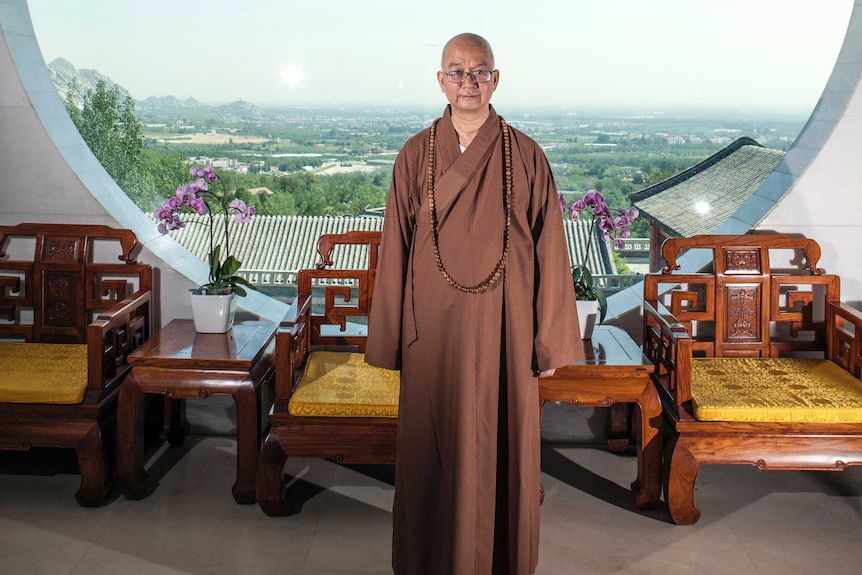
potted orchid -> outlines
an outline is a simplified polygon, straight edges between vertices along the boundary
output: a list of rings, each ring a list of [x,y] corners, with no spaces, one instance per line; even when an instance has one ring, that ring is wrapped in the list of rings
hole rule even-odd
[[[624,247],[624,239],[630,236],[630,227],[639,214],[637,207],[610,209],[600,191],[594,190],[587,193],[567,206],[564,195],[559,193],[560,210],[574,221],[584,216],[590,218],[589,238],[583,257],[583,261],[572,266],[572,275],[577,301],[598,301],[599,323],[603,322],[608,309],[605,294],[595,288],[594,279],[587,265],[588,258],[596,232],[595,227],[599,228],[602,240],[606,243],[613,243],[618,250]]]
[[[193,314],[199,332],[227,332],[233,324],[232,316],[236,308],[236,296],[246,296],[246,289],[257,290],[255,286],[237,273],[242,264],[230,251],[230,234],[229,221],[232,217],[238,223],[247,223],[255,213],[255,207],[247,205],[228,190],[224,180],[218,177],[210,162],[203,168],[193,165],[189,171],[195,179],[179,186],[176,193],[154,211],[154,218],[159,222],[158,229],[163,234],[184,227],[186,223],[178,215],[185,210],[209,217],[204,221],[209,230],[209,251],[208,255],[209,281],[192,291]],[[230,307],[223,313],[210,310],[202,313],[211,317],[229,315],[223,322],[217,322],[214,328],[199,327],[197,308],[214,304],[214,300],[205,303],[201,300],[196,300],[194,296],[223,296],[225,305]],[[217,217],[224,218],[224,242],[216,243],[214,223]],[[220,183],[221,190],[210,190],[210,184]],[[206,321],[202,316],[201,323]]]

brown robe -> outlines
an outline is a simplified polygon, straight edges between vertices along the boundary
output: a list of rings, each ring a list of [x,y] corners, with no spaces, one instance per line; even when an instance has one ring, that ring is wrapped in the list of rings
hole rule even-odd
[[[551,170],[538,144],[510,126],[514,179],[511,201],[510,249],[503,277],[482,294],[463,293],[449,284],[437,268],[433,251],[427,192],[428,128],[406,142],[396,160],[387,206],[365,360],[381,367],[401,369],[401,382],[394,512],[393,568],[397,575],[472,575],[533,573],[538,561],[540,470],[540,429],[538,386],[532,370],[553,369],[572,362],[581,351],[563,223]],[[462,155],[448,106],[437,127],[435,196],[437,208],[440,255],[447,273],[462,285],[473,286],[488,278],[502,254],[505,223],[503,138],[499,118],[492,107],[488,119]]]

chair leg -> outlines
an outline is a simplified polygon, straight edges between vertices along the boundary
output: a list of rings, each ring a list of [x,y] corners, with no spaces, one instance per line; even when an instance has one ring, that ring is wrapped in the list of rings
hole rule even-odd
[[[643,404],[634,404],[631,413],[631,428],[637,454],[638,472],[636,479],[631,485],[631,490],[635,495],[636,505],[641,509],[652,509],[658,504],[662,490],[662,438],[661,433],[652,427],[650,423],[643,415]]]
[[[81,484],[75,495],[76,499],[81,506],[88,507],[97,507],[102,503],[109,487],[112,464],[112,459],[103,442],[102,433],[99,424],[94,424],[90,430],[76,447],[80,470]]]
[[[190,430],[190,424],[186,416],[186,408],[185,399],[169,398],[165,398],[165,416],[169,422],[169,426],[167,435],[170,445],[174,447],[181,446],[188,435]]]
[[[632,404],[628,403],[615,403],[610,406],[610,412],[608,438],[608,450],[614,453],[623,453],[627,451],[631,440],[633,426],[632,415]]]
[[[694,490],[700,464],[685,444],[684,438],[680,438],[679,434],[672,433],[666,444],[664,475],[665,495],[672,519],[677,525],[691,525],[697,522],[702,512],[694,504]]]
[[[256,492],[258,503],[264,513],[270,516],[283,516],[288,514],[289,502],[285,496],[284,466],[288,458],[277,438],[270,429],[267,433],[258,457],[258,465],[256,481]]]

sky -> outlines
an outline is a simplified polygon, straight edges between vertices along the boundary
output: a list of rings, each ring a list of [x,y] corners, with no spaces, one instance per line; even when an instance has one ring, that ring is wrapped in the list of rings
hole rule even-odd
[[[61,56],[79,68],[94,68],[129,90],[134,99],[171,95],[216,104],[242,99],[258,105],[319,106],[358,104],[430,106],[446,104],[436,80],[442,47],[451,36],[468,31],[480,34],[491,42],[501,77],[493,102],[495,106],[590,108],[667,108],[764,109],[778,112],[809,113],[817,101],[839,54],[854,0],[511,0],[435,1],[378,0],[28,0],[34,27],[46,64]]]

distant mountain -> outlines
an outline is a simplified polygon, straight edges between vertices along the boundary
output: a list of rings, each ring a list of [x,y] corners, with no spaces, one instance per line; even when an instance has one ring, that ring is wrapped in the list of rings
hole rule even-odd
[[[95,90],[97,83],[102,79],[108,87],[117,86],[120,96],[124,99],[128,93],[125,89],[115,83],[108,77],[93,69],[78,69],[69,61],[63,58],[57,58],[48,65],[54,85],[61,97],[65,100],[68,87],[72,80],[76,80],[78,85],[79,91],[83,94],[88,90]]]
[[[215,106],[207,105],[191,97],[184,100],[171,96],[151,97],[141,100],[136,99],[132,96],[135,102],[136,114],[139,118],[151,119],[156,118],[184,118],[188,119],[213,117],[249,120],[258,119],[267,115],[265,111],[259,107],[242,100],[223,105]],[[57,58],[48,65],[54,85],[59,95],[65,100],[69,85],[73,80],[77,81],[80,93],[84,94],[88,90],[95,90],[98,81],[104,81],[108,88],[116,86],[121,99],[130,94],[127,90],[106,76],[93,69],[78,69],[69,61],[63,58]]]
[[[157,112],[185,110],[199,111],[213,108],[191,97],[184,100],[171,96],[151,97],[141,100],[136,100],[136,106],[151,112]]]

